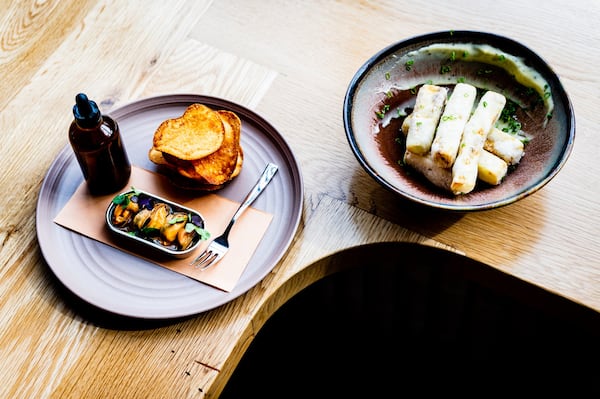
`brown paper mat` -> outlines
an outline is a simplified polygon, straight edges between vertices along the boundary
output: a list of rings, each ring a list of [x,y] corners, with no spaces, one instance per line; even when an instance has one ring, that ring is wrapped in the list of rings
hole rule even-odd
[[[211,238],[188,257],[181,259],[154,259],[125,247],[114,237],[105,224],[105,213],[116,193],[104,196],[90,196],[84,181],[55,218],[54,222],[64,227],[169,269],[225,291],[230,292],[235,286],[265,233],[274,215],[250,207],[240,216],[232,230],[229,237],[230,249],[227,255],[215,266],[203,271],[190,266],[190,262],[207,246],[209,241],[221,234],[240,204],[213,193],[192,195],[179,192],[172,186],[164,176],[133,166],[129,184],[121,191],[127,191],[132,187],[156,195],[198,211],[205,219],[205,227],[211,234]]]

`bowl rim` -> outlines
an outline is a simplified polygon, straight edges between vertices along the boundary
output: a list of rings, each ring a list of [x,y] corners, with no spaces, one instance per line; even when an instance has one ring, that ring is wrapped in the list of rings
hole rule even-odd
[[[355,73],[350,81],[344,97],[343,108],[343,120],[346,137],[354,155],[364,170],[375,180],[387,189],[407,199],[420,204],[446,210],[464,212],[494,209],[511,204],[536,192],[553,179],[564,166],[572,151],[574,143],[576,128],[575,115],[572,103],[560,80],[559,76],[543,58],[527,46],[511,38],[494,33],[471,30],[443,30],[409,37],[388,45],[377,52],[364,62]],[[355,138],[355,134],[352,124],[352,113],[354,97],[362,81],[367,75],[371,69],[380,63],[392,54],[421,43],[440,42],[451,42],[465,38],[474,43],[489,44],[506,52],[523,58],[543,76],[547,78],[555,98],[555,103],[563,105],[565,112],[566,139],[559,153],[559,157],[553,166],[542,178],[515,194],[503,199],[475,204],[466,204],[452,203],[451,199],[447,202],[433,202],[403,191],[383,179],[364,157]],[[518,48],[517,54],[512,51],[505,50],[507,47]]]

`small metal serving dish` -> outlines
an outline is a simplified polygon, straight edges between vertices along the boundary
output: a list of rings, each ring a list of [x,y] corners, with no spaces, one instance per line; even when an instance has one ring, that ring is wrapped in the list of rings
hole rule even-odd
[[[111,232],[123,242],[140,251],[150,249],[155,253],[177,258],[184,258],[194,251],[203,241],[209,238],[210,234],[204,229],[205,221],[202,215],[197,211],[147,192],[133,189],[115,196],[107,208],[105,217],[107,225]]]

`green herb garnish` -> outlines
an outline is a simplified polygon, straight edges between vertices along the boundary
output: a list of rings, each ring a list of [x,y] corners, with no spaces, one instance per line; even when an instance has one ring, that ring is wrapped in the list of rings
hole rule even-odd
[[[145,227],[140,230],[142,234],[149,237],[159,235],[161,229],[149,227]]]
[[[112,201],[112,202],[117,205],[121,205],[126,208],[130,201],[132,196],[137,196],[141,192],[133,187],[131,187],[131,192],[120,194],[114,197]]]
[[[187,222],[184,228],[187,233],[194,231],[200,236],[202,240],[206,240],[210,238],[210,233],[206,230],[190,222]]]
[[[390,108],[390,105],[388,104],[384,104],[384,105],[380,111],[377,111],[375,112],[377,116],[379,119],[383,119],[386,113]]]
[[[187,219],[187,217],[185,216],[177,216],[179,217],[174,217],[170,219],[169,219],[168,223],[171,224],[175,224],[186,221]]]
[[[514,133],[518,132],[521,128],[521,123],[517,119],[516,113],[518,105],[512,100],[507,100],[506,104],[501,113],[499,120],[500,121],[506,124],[506,126],[502,128],[502,131],[509,133]]]

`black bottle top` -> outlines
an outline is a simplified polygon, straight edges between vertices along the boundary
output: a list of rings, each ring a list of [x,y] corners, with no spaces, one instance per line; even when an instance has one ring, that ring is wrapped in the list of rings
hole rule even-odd
[[[97,126],[100,121],[102,116],[98,107],[96,103],[88,99],[87,95],[83,93],[78,93],[75,99],[76,103],[73,107],[73,112],[75,119],[76,123],[82,128],[87,129]]]
[[[115,193],[126,185],[129,180],[131,172],[131,165],[121,138],[117,122],[108,116],[101,113],[96,103],[88,99],[87,95],[83,93],[78,93],[75,98],[76,103],[73,107],[74,118],[69,129],[69,139],[91,194],[100,195]]]

